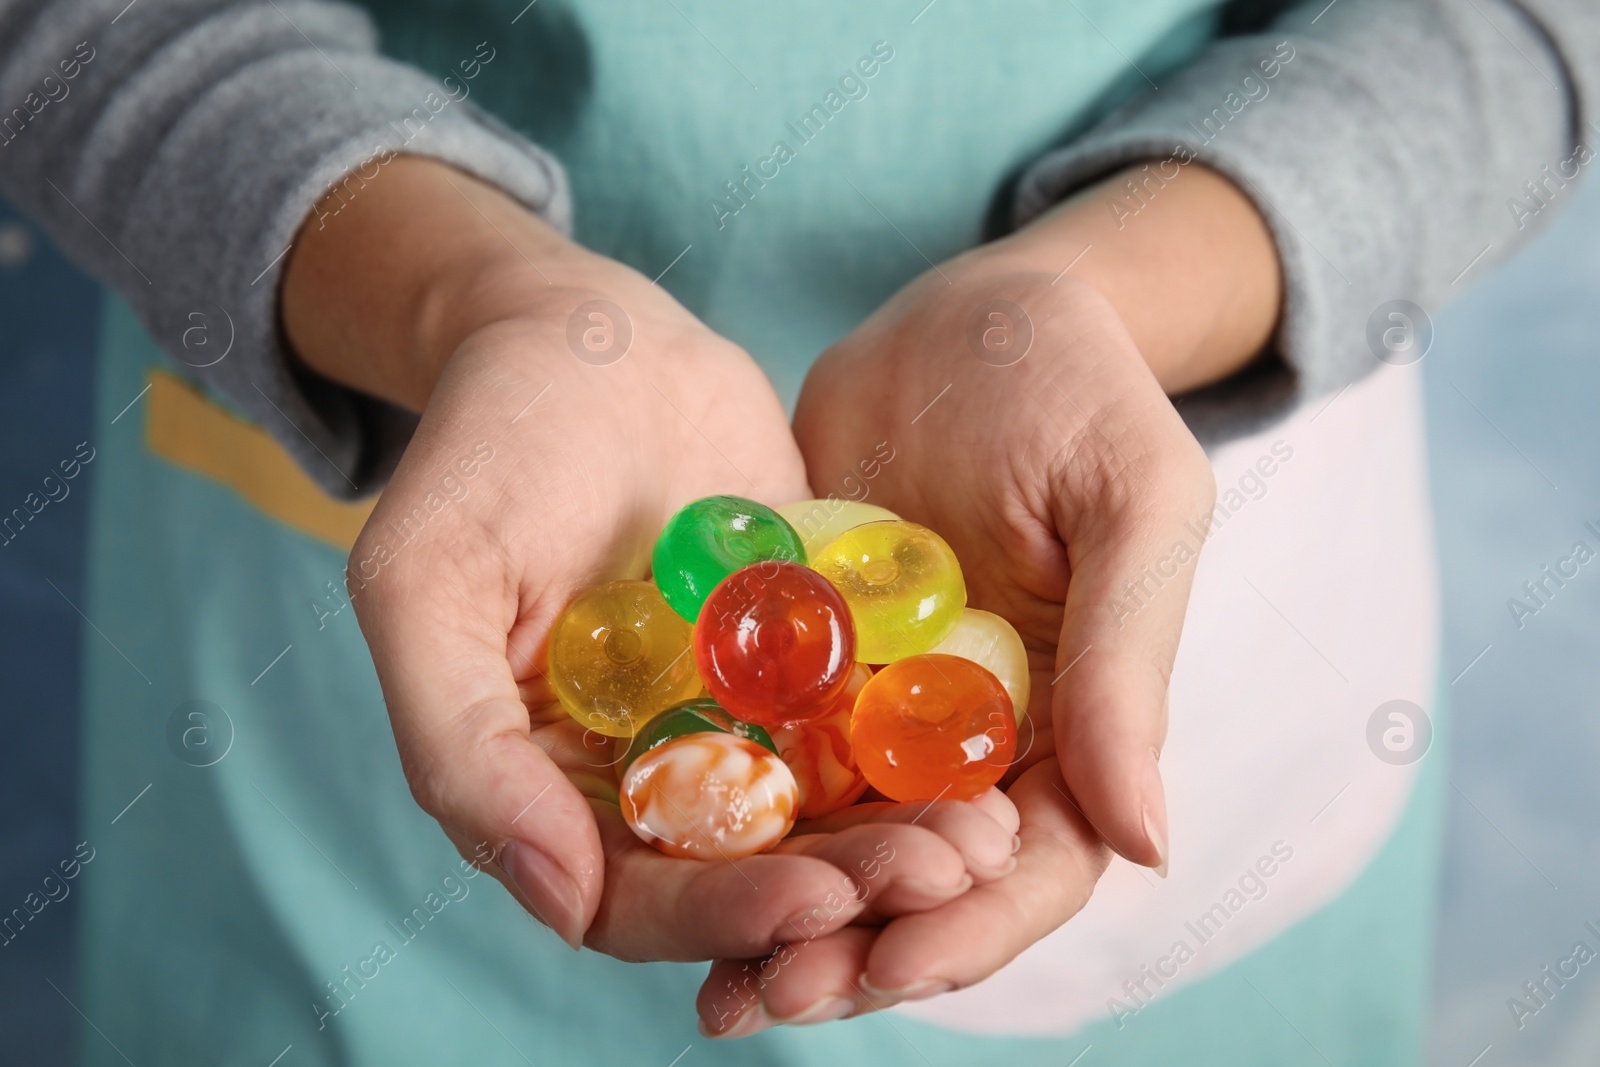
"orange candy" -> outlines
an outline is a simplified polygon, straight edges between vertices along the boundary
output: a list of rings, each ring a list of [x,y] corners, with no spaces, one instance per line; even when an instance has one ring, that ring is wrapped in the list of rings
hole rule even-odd
[[[850,742],[851,717],[857,696],[871,676],[870,668],[859,664],[854,667],[843,693],[829,709],[812,718],[770,729],[770,735],[782,760],[791,769],[799,788],[799,818],[815,818],[844,808],[860,797],[868,785],[853,755]]]
[[[899,659],[878,671],[862,689],[856,701],[850,729],[853,753],[868,782],[879,792],[897,801],[974,798],[996,784],[1008,769],[1016,749],[1016,723],[1010,695],[990,671],[966,659],[941,653]]]

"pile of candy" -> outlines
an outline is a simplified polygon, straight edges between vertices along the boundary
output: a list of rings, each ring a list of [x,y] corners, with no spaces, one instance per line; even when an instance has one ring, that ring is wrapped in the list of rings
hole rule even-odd
[[[562,705],[582,726],[627,742],[619,763],[621,812],[636,834],[670,856],[739,858],[767,849],[787,834],[797,818],[815,818],[852,804],[871,787],[890,800],[970,799],[994,785],[1010,766],[1029,693],[1028,661],[1020,638],[1003,618],[966,607],[966,588],[955,554],[938,534],[875,506],[843,501],[809,501],[774,510],[749,500],[722,495],[691,502],[669,519],[652,552],[652,581],[613,581],[581,593],[557,620],[550,639],[549,678]]]

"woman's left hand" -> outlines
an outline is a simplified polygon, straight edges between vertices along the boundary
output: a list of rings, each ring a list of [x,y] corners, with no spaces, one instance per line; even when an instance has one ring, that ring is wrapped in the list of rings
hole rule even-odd
[[[1167,855],[1166,803],[1157,761],[1166,734],[1168,682],[1185,615],[1193,567],[1214,502],[1212,468],[1166,395],[1174,381],[1189,386],[1224,375],[1259,349],[1277,313],[1275,272],[1260,289],[1272,306],[1228,319],[1236,339],[1196,325],[1197,342],[1181,360],[1167,343],[1190,310],[1169,300],[1157,320],[1128,319],[1138,285],[1104,275],[1090,283],[1060,271],[1090,236],[1112,243],[1101,263],[1138,262],[1139,243],[1161,235],[1162,212],[1134,242],[1094,232],[1099,203],[1086,223],[1073,206],[1004,241],[977,249],[918,279],[819,359],[807,381],[794,422],[812,485],[838,485],[884,440],[895,450],[870,483],[870,500],[942,534],[962,562],[971,605],[1000,614],[1017,627],[1029,651],[1034,691],[1007,789],[1021,819],[1014,870],[939,907],[785,946],[762,960],[723,960],[714,965],[697,1001],[704,1029],[721,1037],[752,1033],[774,1023],[820,1022],[972,985],[990,975],[1081,910],[1114,852],[1164,873]],[[1192,244],[1246,267],[1277,266],[1263,227],[1246,200],[1216,174],[1199,170],[1165,190],[1167,226],[1198,209],[1206,227],[1236,219],[1246,245],[1232,250],[1189,232]],[[1181,543],[1189,547],[1171,574],[1147,577]]]

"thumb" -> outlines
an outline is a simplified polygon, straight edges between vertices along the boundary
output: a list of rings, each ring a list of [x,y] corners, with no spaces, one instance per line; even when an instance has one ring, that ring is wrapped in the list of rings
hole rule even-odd
[[[1083,436],[1083,448],[1098,454],[1074,457],[1070,472],[1057,477],[1055,494],[1056,526],[1066,546],[1071,570],[1057,655],[1051,702],[1058,756],[1064,780],[1087,820],[1119,855],[1165,874],[1168,855],[1166,799],[1158,762],[1166,731],[1168,683],[1183,624],[1196,560],[1204,540],[1216,489],[1208,461],[1174,414],[1171,421],[1113,441],[1093,428]]]
[[[403,769],[415,799],[442,827],[465,857],[481,865],[487,855],[497,857],[495,874],[530,912],[576,950],[600,906],[604,865],[600,837],[589,803],[534,738],[507,653],[507,636],[515,624],[516,605],[499,583],[466,579],[462,560],[429,559],[419,550],[413,559],[397,558],[357,595],[358,614],[383,689]]]

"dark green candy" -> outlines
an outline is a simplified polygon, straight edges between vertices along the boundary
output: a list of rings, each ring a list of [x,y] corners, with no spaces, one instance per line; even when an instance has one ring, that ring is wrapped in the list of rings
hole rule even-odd
[[[687,735],[702,732],[724,732],[750,740],[776,753],[776,747],[767,731],[759,726],[736,719],[709,697],[701,697],[674,705],[653,718],[632,738],[618,771],[623,774],[639,756],[654,748]]]
[[[752,563],[774,560],[805,564],[806,558],[802,538],[782,516],[764,505],[736,496],[713,496],[690,502],[670,518],[657,541],[651,558],[654,581],[669,605],[687,620],[695,622],[708,595],[725,577]]]

